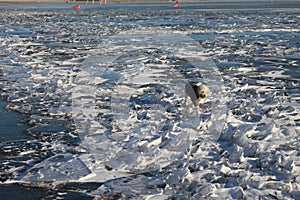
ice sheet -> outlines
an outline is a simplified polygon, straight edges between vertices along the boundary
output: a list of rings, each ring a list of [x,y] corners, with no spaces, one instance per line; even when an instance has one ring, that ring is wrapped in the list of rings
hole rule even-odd
[[[121,4],[104,7],[88,5],[78,12],[69,9],[68,4],[56,4],[49,7],[38,6],[1,11],[0,40],[0,84],[1,94],[7,101],[5,109],[14,110],[26,116],[27,126],[24,137],[0,142],[1,179],[2,183],[25,183],[30,186],[37,185],[49,187],[45,182],[49,182],[65,191],[74,191],[63,186],[68,182],[86,183],[98,182],[100,186],[89,191],[76,186],[76,191],[97,198],[115,196],[122,198],[163,199],[169,198],[198,199],[208,198],[249,199],[262,198],[299,199],[299,96],[299,11],[296,5],[292,8],[273,8],[279,5],[287,6],[291,2],[274,2],[270,8],[206,9],[196,4],[188,4],[175,11],[165,3],[159,10],[157,5],[149,4],[149,9],[137,4],[124,8]],[[184,107],[184,85],[187,80],[201,81],[207,84],[213,93],[201,107],[201,113],[190,106]],[[53,196],[61,198],[60,191]]]

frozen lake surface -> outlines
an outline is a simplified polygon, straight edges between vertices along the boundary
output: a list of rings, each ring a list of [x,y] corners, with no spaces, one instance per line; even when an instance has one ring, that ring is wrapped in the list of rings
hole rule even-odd
[[[73,3],[34,3],[0,3],[0,118],[0,195],[6,199],[90,199],[97,198],[132,199],[300,199],[300,144],[299,140],[300,126],[299,102],[300,98],[300,5],[298,1],[235,2],[215,2],[181,3],[179,9],[172,9],[172,3],[109,3],[105,5],[79,3],[81,10],[72,10]],[[198,109],[193,108],[191,103],[184,105],[184,88],[187,81],[202,82],[208,86],[212,93]]]

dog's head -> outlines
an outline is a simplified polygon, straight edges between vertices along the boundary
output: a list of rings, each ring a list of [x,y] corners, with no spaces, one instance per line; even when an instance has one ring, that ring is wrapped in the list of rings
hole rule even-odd
[[[205,101],[206,97],[210,95],[211,93],[208,87],[205,85],[201,83],[197,83],[189,82],[185,85],[185,88],[186,96],[185,103],[188,95],[190,97],[192,101],[195,106],[199,103],[203,103]]]
[[[210,95],[210,91],[208,87],[205,85],[201,83],[198,83],[196,84],[197,88],[197,93],[198,93],[197,97],[198,101],[200,101],[204,99],[208,96]]]

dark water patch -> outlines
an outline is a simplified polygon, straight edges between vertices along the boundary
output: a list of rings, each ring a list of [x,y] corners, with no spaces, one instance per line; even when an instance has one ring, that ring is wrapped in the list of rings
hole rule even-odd
[[[47,194],[49,189],[23,185],[21,184],[11,184],[7,185],[0,185],[0,193],[1,199],[10,200],[15,200],[34,199],[41,199]]]
[[[29,128],[29,125],[27,125],[27,118],[26,116],[14,111],[5,109],[6,105],[8,104],[4,101],[5,100],[0,98],[0,142],[14,140],[27,139],[31,139],[33,138],[26,134],[25,135],[25,131]]]
[[[55,188],[49,185],[49,186],[53,188],[45,187],[46,185],[42,183],[39,187],[37,182],[37,186],[24,184],[8,184],[0,185],[0,191],[1,199],[10,200],[39,199],[51,200],[54,199],[64,199],[69,200],[74,199],[87,200],[91,200],[94,198],[85,193],[96,189],[102,184],[96,183],[69,183],[60,185]]]

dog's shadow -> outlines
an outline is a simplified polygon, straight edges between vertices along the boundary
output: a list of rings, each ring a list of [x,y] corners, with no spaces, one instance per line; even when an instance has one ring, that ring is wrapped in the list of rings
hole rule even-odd
[[[204,129],[206,128],[204,127],[203,127],[205,123],[206,122],[210,120],[211,116],[212,108],[211,101],[207,101],[207,102],[199,104],[200,105],[194,106],[195,105],[191,102],[190,102],[187,104],[186,102],[182,102],[181,112],[182,114],[182,120],[181,124],[184,125],[185,128],[192,128],[197,130]]]

